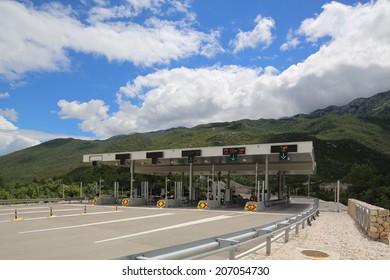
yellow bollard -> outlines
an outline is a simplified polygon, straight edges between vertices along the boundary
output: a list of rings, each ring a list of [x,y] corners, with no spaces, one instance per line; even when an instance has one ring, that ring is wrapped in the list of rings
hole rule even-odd
[[[15,212],[14,221],[20,221],[25,219],[22,218],[18,218],[17,209],[15,209]]]

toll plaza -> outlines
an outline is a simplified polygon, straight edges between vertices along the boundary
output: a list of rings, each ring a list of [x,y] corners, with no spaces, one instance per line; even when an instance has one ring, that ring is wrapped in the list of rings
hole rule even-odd
[[[121,202],[125,205],[145,205],[149,198],[149,189],[148,182],[141,182],[141,192],[134,193],[139,188],[134,186],[134,174],[147,174],[165,177],[165,186],[161,186],[161,194],[163,198],[156,202],[156,207],[179,207],[184,200],[191,201],[196,201],[198,209],[211,209],[220,207],[222,202],[229,202],[232,196],[231,187],[231,175],[249,175],[255,177],[253,186],[254,194],[245,206],[245,211],[260,211],[274,203],[287,202],[287,194],[282,192],[285,184],[285,175],[310,175],[316,173],[316,165],[313,144],[310,140],[303,142],[269,143],[261,144],[239,145],[172,149],[145,151],[134,151],[83,155],[83,162],[88,162],[95,166],[99,164],[114,164],[129,167],[130,185],[130,196]],[[193,186],[193,177],[198,175],[207,176],[207,195],[200,200]],[[182,176],[182,182],[175,182],[175,196],[171,198],[168,195],[168,188],[171,188],[169,175],[178,174]],[[277,199],[271,199],[271,193],[269,189],[269,179],[270,175],[278,177]],[[226,180],[223,193],[222,178]],[[97,204],[105,204],[101,197]],[[187,175],[189,184],[183,183]],[[265,180],[259,180],[260,176]]]

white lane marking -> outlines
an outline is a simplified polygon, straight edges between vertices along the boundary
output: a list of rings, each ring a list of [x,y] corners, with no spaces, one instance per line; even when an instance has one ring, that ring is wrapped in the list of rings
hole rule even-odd
[[[219,220],[227,219],[228,218],[232,218],[232,216],[221,215],[223,216],[218,216],[210,218],[207,218],[195,221],[178,224],[176,225],[159,228],[153,229],[154,230],[145,231],[127,235],[96,241],[94,242],[95,244],[100,243],[118,240],[121,239],[144,235],[157,232],[185,227],[203,223],[211,222]]]
[[[47,210],[32,211],[26,212],[20,211],[26,209],[16,209],[18,214],[26,214],[43,213],[49,213],[50,208],[47,208]],[[52,209],[54,214],[54,212],[59,212],[76,211],[83,211],[83,209],[81,208],[77,209]],[[4,213],[0,214],[0,216],[11,215],[12,215],[16,212],[12,212],[10,213]]]
[[[39,220],[47,219],[52,218],[56,218],[73,217],[78,217],[84,215],[94,215],[107,214],[111,214],[113,213],[124,212],[119,210],[117,211],[111,211],[99,212],[95,212],[84,214],[81,210],[83,209],[79,209],[80,211],[80,213],[79,214],[75,214],[61,215],[59,216],[55,215],[51,217],[49,216],[40,217],[32,218],[23,218],[24,221]],[[9,220],[2,220],[4,221],[0,221],[1,222],[5,222]]]
[[[52,217],[48,216],[32,218],[25,218],[24,221],[37,220],[39,220],[51,218],[55,217],[56,218],[70,217],[74,217],[84,215],[93,215],[108,214],[122,212],[124,211],[114,211],[96,212],[89,213],[85,214],[80,211],[80,214],[72,214],[56,216],[56,215]]]
[[[69,229],[85,227],[98,225],[123,222],[144,219],[157,218],[159,217],[173,215],[172,213],[164,213],[162,214],[144,216],[129,218],[124,219],[114,220],[99,222],[85,224],[70,226],[59,227],[42,229],[36,230],[27,231],[19,232],[19,234],[34,233],[41,232],[58,230]]]

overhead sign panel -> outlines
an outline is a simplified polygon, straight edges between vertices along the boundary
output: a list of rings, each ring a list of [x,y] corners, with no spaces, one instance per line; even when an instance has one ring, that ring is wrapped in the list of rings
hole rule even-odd
[[[120,161],[120,165],[124,165],[126,164],[126,160],[130,159],[131,157],[132,156],[128,153],[126,154],[117,154],[115,155],[115,159]]]
[[[223,148],[223,155],[229,155],[230,159],[230,161],[234,161],[234,162],[238,160],[237,154],[245,154],[245,147],[233,147],[231,148]]]
[[[297,152],[297,145],[273,145],[275,146],[271,146],[271,153],[279,153],[279,160],[288,160],[288,152]]]
[[[201,156],[201,150],[183,150],[182,153],[182,157],[195,156]]]
[[[201,150],[183,150],[182,153],[182,157],[187,157],[188,159],[188,163],[194,163],[194,160],[195,156],[201,156]]]
[[[230,148],[223,148],[223,155],[240,154],[245,154],[245,147],[234,147]]]
[[[280,151],[284,150],[290,152],[296,152],[298,151],[297,147],[298,145],[294,144],[296,145],[272,145],[271,148],[271,153],[280,153]]]
[[[146,158],[151,158],[152,160],[152,164],[157,164],[158,162],[158,158],[162,158],[163,156],[163,152],[147,152],[146,154]]]

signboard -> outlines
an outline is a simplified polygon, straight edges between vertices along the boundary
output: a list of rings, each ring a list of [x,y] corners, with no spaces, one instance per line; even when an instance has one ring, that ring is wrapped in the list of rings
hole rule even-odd
[[[288,160],[288,152],[297,152],[297,145],[273,145],[275,146],[271,146],[271,153],[279,153],[279,160]]]
[[[296,144],[294,145],[275,145],[271,146],[271,153],[279,153],[280,151],[286,147],[287,147],[287,151],[290,152],[297,152],[297,146]],[[282,148],[283,146],[284,148]]]
[[[147,152],[146,154],[146,158],[151,158],[152,160],[152,164],[157,164],[158,162],[158,158],[162,158],[163,156],[163,152]]]
[[[245,147],[237,147],[239,148],[233,147],[235,148],[223,148],[223,155],[240,154],[245,154]]]
[[[183,150],[182,153],[182,157],[188,157],[188,163],[194,163],[194,160],[195,156],[201,156],[201,150]]]
[[[117,154],[115,155],[115,159],[120,161],[120,165],[124,165],[126,164],[126,160],[130,159],[131,157],[132,156],[128,153],[126,154]]]
[[[195,156],[201,156],[201,150],[183,150],[182,153],[182,157]]]
[[[238,158],[237,157],[238,154],[245,154],[245,147],[235,147],[231,148],[223,148],[223,155],[229,155],[230,159],[230,161],[237,161]]]

